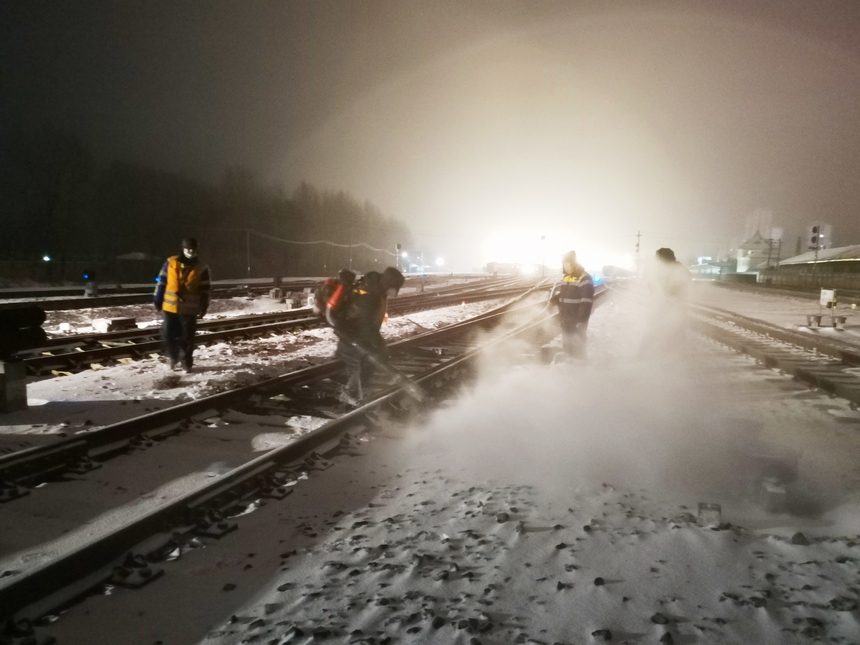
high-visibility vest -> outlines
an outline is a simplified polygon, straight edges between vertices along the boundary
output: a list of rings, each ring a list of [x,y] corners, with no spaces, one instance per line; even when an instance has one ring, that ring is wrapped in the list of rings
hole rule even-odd
[[[579,276],[565,275],[560,286],[558,306],[560,315],[563,322],[587,322],[591,313],[594,291],[593,279],[588,273],[584,272]]]
[[[168,259],[168,268],[162,309],[168,312],[186,315],[196,315],[200,312],[201,298],[201,292],[209,290],[208,268],[204,263],[183,264],[178,256],[173,256]]]

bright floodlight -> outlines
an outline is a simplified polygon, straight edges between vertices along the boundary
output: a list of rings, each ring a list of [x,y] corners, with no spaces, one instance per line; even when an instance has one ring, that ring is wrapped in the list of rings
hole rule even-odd
[[[51,257],[49,255],[45,254],[42,259],[46,262],[50,262],[51,261]]]
[[[404,251],[403,253],[402,251],[402,256],[403,258],[407,258],[408,257],[408,253]]]
[[[442,259],[441,257],[436,259],[436,265],[441,267],[442,265],[443,267],[444,262],[443,257]]]

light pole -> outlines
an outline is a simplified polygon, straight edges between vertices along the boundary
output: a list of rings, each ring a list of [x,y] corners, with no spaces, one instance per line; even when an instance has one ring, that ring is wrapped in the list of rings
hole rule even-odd
[[[542,234],[541,238],[542,244],[541,246],[542,250],[542,262],[541,260],[542,270],[541,276],[543,280],[545,277],[545,242],[546,236]]]
[[[246,229],[246,256],[247,278],[250,279],[251,277],[251,263],[250,256],[251,258],[250,249],[250,229]]]

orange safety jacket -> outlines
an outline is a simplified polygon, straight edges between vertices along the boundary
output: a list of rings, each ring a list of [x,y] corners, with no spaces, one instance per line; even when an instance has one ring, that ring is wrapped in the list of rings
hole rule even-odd
[[[159,276],[155,299],[157,303],[161,294],[162,311],[184,315],[197,315],[204,312],[208,309],[210,292],[210,275],[208,266],[198,261],[187,263],[178,256],[171,256],[166,262]]]

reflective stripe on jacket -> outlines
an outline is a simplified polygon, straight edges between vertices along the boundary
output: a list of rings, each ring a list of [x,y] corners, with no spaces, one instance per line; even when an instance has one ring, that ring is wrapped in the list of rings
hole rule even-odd
[[[178,256],[171,256],[165,263],[158,277],[156,290],[154,298],[156,303],[161,302],[163,311],[185,315],[196,315],[208,309],[210,292],[210,276],[208,266],[198,261],[186,263]]]
[[[560,287],[558,305],[561,322],[587,322],[591,312],[594,294],[594,288],[592,277],[584,271],[581,276],[577,277],[565,274]]]

